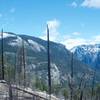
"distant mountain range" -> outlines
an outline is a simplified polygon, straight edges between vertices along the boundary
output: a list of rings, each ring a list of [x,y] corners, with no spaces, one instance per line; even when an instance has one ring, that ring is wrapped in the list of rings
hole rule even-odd
[[[85,45],[77,46],[70,50],[74,53],[74,57],[75,57],[79,60],[86,64],[87,64],[93,68],[97,68],[95,69],[100,70],[100,44],[97,44],[93,45]]]
[[[88,78],[89,77],[91,79],[93,71],[92,67],[89,66],[92,66],[100,68],[99,65],[100,65],[99,58],[98,61],[98,65],[96,66],[95,62],[97,62],[97,58],[99,57],[100,53],[99,52],[99,45],[91,46],[82,46],[76,47],[71,50],[74,54],[73,62],[72,61],[72,54],[69,50],[68,51],[64,45],[58,43],[50,42],[50,53],[51,65],[52,83],[55,84],[59,83],[64,84],[66,84],[68,80],[68,76],[70,75],[71,71],[71,64],[73,63],[74,73],[75,80],[80,79],[80,78],[84,72]],[[33,77],[36,73],[41,79],[42,77],[45,81],[47,78],[47,41],[34,37],[26,35],[19,35],[9,32],[5,32],[4,35],[4,53],[6,61],[14,66],[16,61],[17,62],[19,63],[20,60],[18,56],[19,56],[21,47],[22,49],[22,39],[24,42],[25,51],[26,59],[26,67],[27,73],[31,73],[30,74],[31,79],[33,74]],[[99,77],[100,72],[98,72],[96,77],[97,81],[100,81],[100,75]],[[17,56],[17,60],[15,60],[15,56]],[[1,45],[1,38],[0,40],[0,47]],[[1,49],[0,52],[1,54]],[[98,49],[98,53],[97,51]]]

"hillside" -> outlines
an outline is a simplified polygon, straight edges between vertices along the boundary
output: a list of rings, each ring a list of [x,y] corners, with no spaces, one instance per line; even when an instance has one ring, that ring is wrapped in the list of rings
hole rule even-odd
[[[5,65],[6,67],[9,63],[10,68],[12,65],[12,69],[16,67],[18,74],[20,70],[20,66],[23,70],[22,57],[22,47],[24,42],[25,54],[25,63],[26,67],[25,69],[27,85],[34,89],[37,85],[37,87],[39,86],[35,83],[37,82],[43,85],[45,89],[48,88],[43,84],[45,84],[46,86],[48,77],[46,76],[48,75],[47,70],[47,41],[34,37],[26,35],[18,35],[13,33],[7,32],[5,32],[4,35],[4,57]],[[72,62],[72,53],[66,49],[64,45],[58,43],[50,42],[50,50],[51,68],[51,74],[52,84],[52,88],[57,85],[59,85],[64,88],[69,85],[68,84],[68,83],[71,71],[71,65],[73,64],[74,83],[78,85],[81,79],[83,74],[85,74],[84,78],[88,81],[89,85],[91,83],[93,75],[94,70],[89,66],[87,64],[83,63],[76,58],[74,57]],[[100,80],[99,71],[96,75],[96,82],[98,83]],[[19,80],[17,75],[16,82]],[[21,76],[20,79],[21,80],[22,80]],[[40,85],[39,87],[41,88]],[[1,43],[0,44],[1,47]],[[1,39],[0,41],[1,42]]]

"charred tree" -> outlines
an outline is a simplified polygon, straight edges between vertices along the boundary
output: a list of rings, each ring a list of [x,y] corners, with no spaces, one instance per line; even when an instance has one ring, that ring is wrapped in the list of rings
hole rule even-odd
[[[3,47],[4,43],[3,34],[3,30],[2,28],[1,35],[1,68],[2,72],[1,70],[2,75],[1,73],[1,79],[4,80],[4,45]]]
[[[92,82],[92,86],[91,95],[91,100],[93,100],[94,92],[95,80],[96,73],[96,69],[95,68],[94,73]]]
[[[25,88],[26,84],[26,65],[25,56],[25,52],[24,41],[22,39],[22,55],[23,59],[22,57],[23,61],[23,72],[24,84],[23,84]]]
[[[70,90],[70,100],[73,100],[73,52],[71,55],[71,77]]]
[[[26,61],[25,54],[26,56],[25,51],[24,41],[22,39],[22,45],[18,52],[18,56],[17,61],[18,61],[17,70],[18,75],[19,85],[22,84],[20,85],[26,86]],[[23,80],[23,81],[22,82],[22,80]]]
[[[49,85],[48,90],[49,96],[49,100],[51,100],[51,72],[50,59],[50,47],[49,34],[49,28],[47,24],[47,50],[48,62],[48,87]]]

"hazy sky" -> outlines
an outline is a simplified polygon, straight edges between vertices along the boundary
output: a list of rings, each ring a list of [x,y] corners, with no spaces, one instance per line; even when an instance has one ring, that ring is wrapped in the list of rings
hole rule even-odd
[[[4,27],[4,31],[8,31],[13,32],[19,34],[27,34],[33,36],[39,37],[45,39],[46,39],[46,26],[47,22],[49,24],[50,32],[50,39],[53,41],[59,42],[65,44],[68,49],[72,48],[74,46],[84,44],[90,43],[89,44],[99,43],[100,41],[100,0],[0,0],[0,28]]]

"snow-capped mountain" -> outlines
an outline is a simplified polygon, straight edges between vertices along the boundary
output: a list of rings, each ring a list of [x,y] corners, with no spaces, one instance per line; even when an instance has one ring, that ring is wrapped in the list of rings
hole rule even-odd
[[[4,35],[4,50],[5,60],[13,66],[15,66],[15,61],[16,61],[17,64],[17,65],[21,63],[18,61],[21,61],[19,55],[21,55],[21,51],[23,40],[24,42],[25,53],[26,63],[26,69],[29,76],[30,77],[32,77],[32,81],[36,75],[40,78],[44,78],[42,79],[45,80],[47,79],[47,45],[47,41],[34,37],[26,35],[20,35],[8,32],[5,32]],[[52,80],[53,84],[61,83],[64,84],[66,83],[68,79],[68,75],[70,74],[71,70],[72,59],[72,55],[70,51],[68,51],[64,45],[58,43],[50,42],[50,52],[51,66],[51,70]],[[80,78],[82,73],[84,73],[90,77],[91,77],[91,73],[93,73],[93,69],[88,66],[89,65],[84,64],[80,61],[74,58],[73,60],[73,64],[74,72],[75,79]],[[85,51],[84,50],[80,48],[78,51],[79,51],[80,54],[81,50]],[[97,80],[100,80],[100,78],[98,74]],[[0,48],[1,46],[1,36],[0,38]],[[73,51],[75,52],[76,49],[74,47]],[[15,56],[17,56],[16,60],[15,59]],[[1,54],[1,49],[0,52]],[[90,51],[92,52],[91,49]],[[80,58],[82,59],[81,56]],[[85,53],[84,51],[83,53]],[[95,53],[95,50],[94,51]],[[93,53],[92,54],[93,56]]]
[[[96,68],[100,69],[100,44],[96,44],[94,45],[85,45],[77,46],[70,50],[74,53],[74,56],[79,60],[85,63],[94,68]]]

